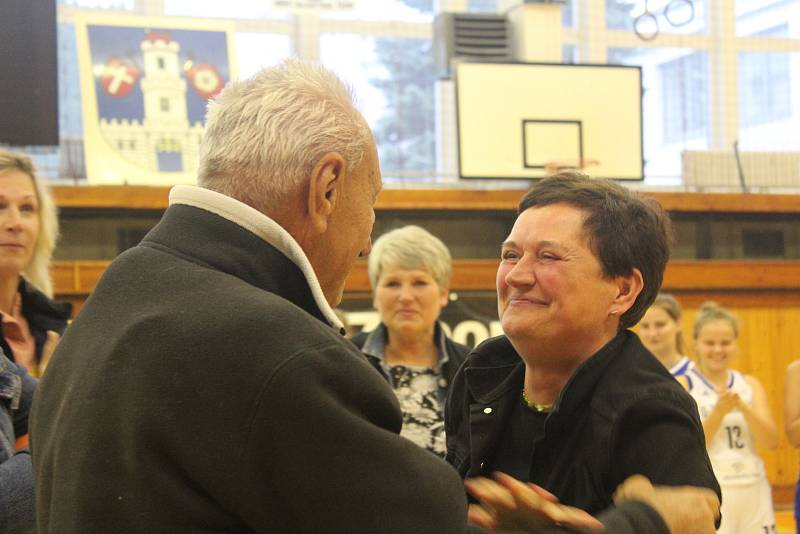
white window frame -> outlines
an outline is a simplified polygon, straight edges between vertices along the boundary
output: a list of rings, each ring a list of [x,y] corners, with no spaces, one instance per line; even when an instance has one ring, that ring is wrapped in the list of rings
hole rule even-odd
[[[767,52],[800,54],[800,39],[736,36],[736,16],[737,0],[705,0],[705,7],[708,11],[706,32],[693,34],[669,33],[665,27],[654,41],[643,41],[632,32],[606,29],[606,0],[575,0],[577,17],[575,28],[562,28],[562,43],[577,47],[581,63],[607,63],[608,48],[681,48],[708,52],[710,118],[709,149],[729,149],[739,136],[738,58],[740,52]],[[231,19],[237,32],[284,34],[291,38],[294,52],[300,57],[312,60],[320,60],[320,35],[328,33],[349,33],[380,37],[430,39],[434,36],[432,24],[425,22],[379,21],[328,19],[315,12],[301,12],[285,21]],[[133,11],[101,10],[109,14],[138,14],[152,16],[164,16],[164,0],[136,0]],[[433,3],[436,11],[467,12],[468,0],[438,0]],[[73,5],[58,5],[58,22],[71,23],[76,12],[87,10]],[[440,102],[437,122],[455,122],[453,106]],[[800,87],[800,58],[793,56],[790,70],[793,88]],[[453,147],[453,141],[439,136],[452,128],[437,127],[437,142],[447,147]],[[451,171],[440,167],[431,170],[438,180],[449,181]],[[437,102],[441,100],[441,91],[437,89]],[[800,2],[796,8],[800,21]],[[505,8],[509,2],[497,2]],[[762,0],[766,6],[773,0]]]

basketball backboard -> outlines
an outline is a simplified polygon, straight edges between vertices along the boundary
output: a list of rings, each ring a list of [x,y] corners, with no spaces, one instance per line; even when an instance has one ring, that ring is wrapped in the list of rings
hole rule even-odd
[[[641,68],[625,66],[515,63],[484,63],[462,62],[455,66],[460,177],[464,178],[529,179],[542,178],[564,167],[581,168],[596,178],[643,180],[642,107]]]

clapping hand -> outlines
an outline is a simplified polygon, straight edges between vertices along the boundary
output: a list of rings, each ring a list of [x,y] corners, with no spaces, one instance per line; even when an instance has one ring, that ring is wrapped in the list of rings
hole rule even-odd
[[[723,391],[718,393],[718,400],[715,409],[720,410],[722,414],[726,414],[732,410],[740,408],[741,401],[738,394],[728,389]]]

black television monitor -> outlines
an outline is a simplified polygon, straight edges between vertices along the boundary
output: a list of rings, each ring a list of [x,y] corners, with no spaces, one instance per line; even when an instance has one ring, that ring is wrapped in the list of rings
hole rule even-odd
[[[58,121],[57,43],[56,0],[1,0],[0,5],[0,94],[0,143],[16,146],[35,145],[59,145]]]

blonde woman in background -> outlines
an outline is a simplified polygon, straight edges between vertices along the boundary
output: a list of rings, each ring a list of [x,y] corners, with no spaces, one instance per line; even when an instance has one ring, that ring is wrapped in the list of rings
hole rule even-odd
[[[0,326],[0,346],[7,357],[30,372],[34,376],[41,374],[46,366],[60,335],[66,327],[71,309],[70,304],[57,304],[52,299],[52,283],[50,275],[50,263],[58,233],[58,222],[56,209],[47,187],[37,176],[31,160],[22,155],[0,150],[0,222],[2,229],[0,236],[0,312],[2,319]]]
[[[70,306],[58,305],[51,300],[52,288],[49,271],[49,265],[57,233],[57,220],[55,207],[45,186],[37,178],[30,158],[0,149],[0,437],[0,532],[26,532],[35,530],[34,495],[34,480],[30,454],[27,448],[28,420],[37,381],[32,376],[43,370],[67,321]]]
[[[639,322],[639,331],[642,341],[646,347],[670,372],[674,376],[681,376],[694,366],[694,362],[685,355],[685,347],[681,327],[682,307],[672,295],[661,292]]]
[[[764,387],[756,378],[732,369],[731,365],[738,352],[737,340],[739,332],[739,323],[732,313],[715,303],[706,301],[697,312],[693,331],[698,366],[685,374],[690,393],[696,401],[703,423],[707,446],[714,471],[722,490],[722,522],[718,532],[726,534],[771,534],[776,532],[770,485],[766,477],[763,462],[756,452],[755,444],[770,450],[778,446],[778,434],[776,424],[770,411]]]
[[[424,448],[442,457],[446,454],[443,412],[447,388],[470,349],[447,337],[438,320],[442,309],[447,305],[452,267],[450,251],[442,241],[420,226],[410,225],[387,232],[376,240],[369,255],[368,272],[374,295],[373,305],[380,315],[381,323],[375,330],[355,336],[353,341],[365,354],[372,365],[386,377],[398,397],[403,415],[402,435]]]

